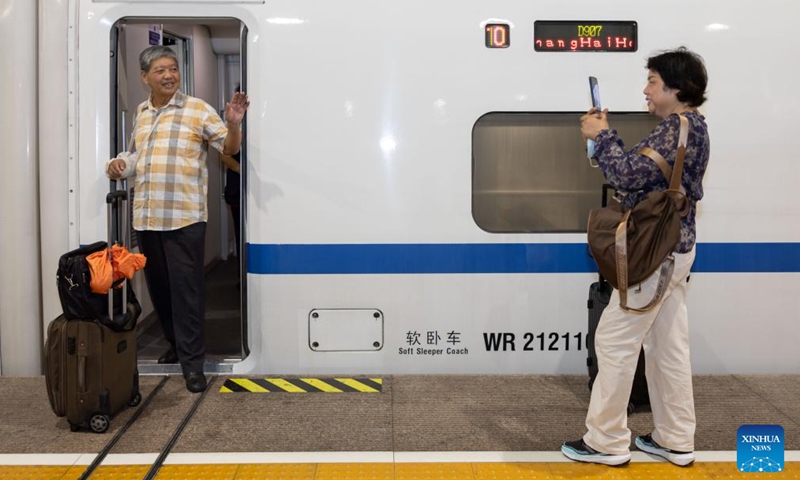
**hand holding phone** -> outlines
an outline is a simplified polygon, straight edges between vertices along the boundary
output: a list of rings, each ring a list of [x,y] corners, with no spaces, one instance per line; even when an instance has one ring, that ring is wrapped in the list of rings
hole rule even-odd
[[[589,80],[590,91],[592,102],[592,106],[597,109],[602,110],[602,108],[600,100],[599,85],[596,77],[590,75]],[[588,158],[591,159],[594,157],[595,149],[595,142],[591,139],[587,139],[587,150]],[[593,167],[597,165],[592,164]]]

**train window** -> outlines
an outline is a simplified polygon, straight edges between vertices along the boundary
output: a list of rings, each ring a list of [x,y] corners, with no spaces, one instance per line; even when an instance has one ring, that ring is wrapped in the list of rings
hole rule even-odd
[[[473,162],[472,193],[472,214],[477,225],[484,230],[493,233],[554,233],[585,232],[589,210],[600,206],[603,177],[600,169],[590,167],[579,131],[580,113],[491,113],[481,117],[474,126],[472,142]],[[658,119],[646,113],[610,114],[609,121],[628,145],[632,146],[651,131],[658,124]]]

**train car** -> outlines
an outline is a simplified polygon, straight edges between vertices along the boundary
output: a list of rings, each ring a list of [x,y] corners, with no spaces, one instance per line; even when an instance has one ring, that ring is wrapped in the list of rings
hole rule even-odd
[[[646,58],[661,50],[684,45],[704,57],[709,75],[708,102],[700,109],[708,120],[712,154],[697,217],[698,244],[688,300],[694,373],[799,373],[795,295],[800,289],[800,199],[793,193],[800,173],[793,146],[793,115],[800,98],[791,78],[797,69],[790,28],[800,7],[788,2],[681,1],[661,4],[623,0],[405,2],[248,0],[230,1],[74,0],[33,4],[18,0],[9,2],[0,18],[3,40],[3,145],[10,145],[2,185],[2,259],[0,273],[0,351],[3,374],[39,373],[43,326],[60,313],[52,276],[59,253],[105,236],[105,162],[123,148],[131,125],[130,110],[147,95],[138,85],[136,54],[152,42],[174,45],[185,59],[185,89],[221,108],[237,83],[250,95],[242,163],[244,254],[240,326],[242,355],[219,369],[239,373],[357,373],[572,374],[586,372],[587,292],[597,273],[585,246],[588,210],[599,206],[603,177],[587,159],[578,119],[591,105],[587,77],[597,77],[612,124],[631,146],[657,124],[645,107]],[[217,158],[211,158],[208,260],[227,255],[230,248]]]

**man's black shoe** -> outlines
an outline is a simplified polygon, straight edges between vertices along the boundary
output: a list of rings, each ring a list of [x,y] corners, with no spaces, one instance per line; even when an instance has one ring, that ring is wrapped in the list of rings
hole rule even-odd
[[[158,360],[158,364],[177,364],[179,361],[177,354],[174,348],[170,347]]]
[[[207,385],[206,378],[202,372],[190,372],[185,376],[187,390],[191,392],[196,393],[202,392],[206,389]]]

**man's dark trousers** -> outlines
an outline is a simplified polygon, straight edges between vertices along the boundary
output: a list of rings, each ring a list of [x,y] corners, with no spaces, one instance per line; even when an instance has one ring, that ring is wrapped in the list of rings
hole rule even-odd
[[[165,337],[176,350],[185,376],[190,372],[203,372],[204,354],[204,301],[205,289],[204,266],[204,254],[206,222],[199,222],[176,230],[166,231],[137,231],[142,251],[146,258],[145,275],[151,298],[162,325]]]

